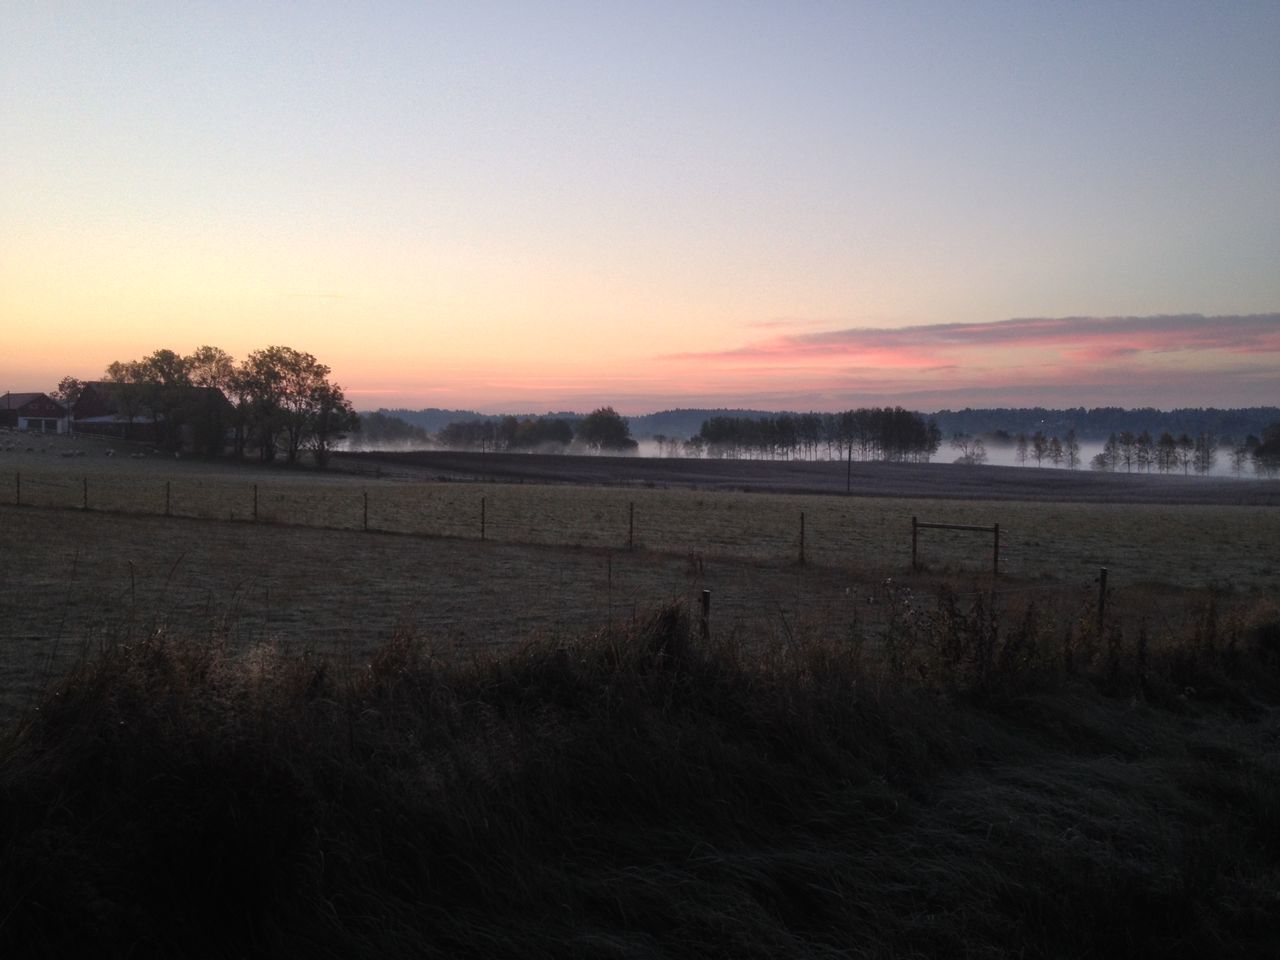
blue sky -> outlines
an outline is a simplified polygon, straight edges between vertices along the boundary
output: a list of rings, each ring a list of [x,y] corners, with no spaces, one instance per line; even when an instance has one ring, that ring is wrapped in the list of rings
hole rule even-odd
[[[1192,377],[1196,403],[1275,403],[1280,353],[1255,353],[1246,379],[1218,352],[1200,370],[1135,381],[1128,366],[1106,382],[1087,382],[1061,362],[1047,378],[1035,345],[1004,351],[997,366],[972,359],[891,367],[847,350],[821,365],[745,366],[768,337],[1000,322],[1020,318],[1211,316],[1218,325],[1280,309],[1280,3],[867,4],[170,4],[14,5],[0,14],[0,177],[0,314],[19,337],[0,360],[0,387],[45,389],[66,373],[94,376],[111,360],[214,342],[237,355],[276,342],[317,353],[360,405],[583,408],[611,401],[638,411],[689,402],[753,403],[783,396],[825,407],[933,396],[954,407],[998,384],[1015,400],[1091,403],[1085,388],[1135,406],[1187,395]],[[49,325],[76,335],[50,342]]]

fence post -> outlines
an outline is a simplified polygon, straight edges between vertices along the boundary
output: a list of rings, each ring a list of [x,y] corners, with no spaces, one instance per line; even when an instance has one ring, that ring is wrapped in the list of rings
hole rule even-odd
[[[995,523],[993,528],[994,538],[993,569],[993,576],[998,577],[999,571],[1000,547],[1000,528],[999,523]]]
[[[164,515],[167,517],[171,515],[171,481],[166,481],[165,506]]]
[[[369,529],[368,524],[368,494],[366,490],[363,494],[363,529],[366,533]]]
[[[799,565],[804,566],[806,562],[805,551],[805,514],[802,510],[800,514],[800,528],[799,551]]]
[[[628,542],[628,549],[630,550],[634,548],[634,502],[629,502],[629,519]]]
[[[1102,567],[1099,571],[1098,581],[1099,585],[1098,612],[1098,631],[1100,637],[1103,633],[1105,618],[1105,612],[1107,589],[1108,568]]]
[[[701,609],[699,626],[701,639],[705,640],[709,640],[709,624],[711,593],[710,589],[704,589],[701,594],[700,605]]]
[[[911,547],[912,554],[911,567],[913,572],[917,571],[918,567],[917,562],[917,547],[918,529],[917,517],[912,516]]]
[[[480,507],[480,538],[483,542],[486,538],[486,497],[482,495]]]

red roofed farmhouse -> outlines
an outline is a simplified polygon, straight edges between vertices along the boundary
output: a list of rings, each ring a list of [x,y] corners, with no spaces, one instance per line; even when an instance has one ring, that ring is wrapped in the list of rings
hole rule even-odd
[[[0,396],[0,426],[7,426],[22,431],[48,433],[66,433],[68,426],[68,411],[64,406],[43,393],[6,393]]]

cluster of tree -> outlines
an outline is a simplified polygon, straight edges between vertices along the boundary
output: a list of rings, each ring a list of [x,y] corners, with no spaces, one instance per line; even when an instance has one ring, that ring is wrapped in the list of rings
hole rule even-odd
[[[574,448],[613,452],[631,452],[638,447],[631,435],[628,422],[611,407],[602,407],[575,421],[565,417],[523,417],[507,416],[494,419],[470,419],[451,422],[440,430],[436,438],[438,445],[452,449],[471,449],[483,451],[521,451],[566,452]]]
[[[1269,424],[1280,418],[1280,407],[1240,408],[1182,408],[1166,411],[1150,408],[1129,409],[1117,407],[1051,409],[1036,407],[944,410],[933,415],[946,435],[962,434],[981,436],[1003,432],[1032,434],[1038,430],[1061,436],[1073,428],[1082,441],[1104,441],[1112,433],[1149,431],[1155,437],[1166,431],[1176,437],[1184,433],[1193,437],[1204,431],[1219,436],[1244,436],[1251,433],[1258,434]]]
[[[935,423],[914,412],[897,407],[851,409],[838,413],[783,414],[758,418],[750,417],[716,416],[704,421],[698,435],[686,445],[686,453],[727,458],[754,457],[768,459],[856,457],[861,460],[928,461],[941,445],[941,434]]]
[[[1138,434],[1126,430],[1108,437],[1102,450],[1092,460],[1092,469],[1106,471],[1117,470],[1147,472],[1154,470],[1164,473],[1178,472],[1189,473],[1193,467],[1197,473],[1208,473],[1217,461],[1217,440],[1211,433],[1201,432],[1194,439],[1185,432],[1176,437],[1166,430],[1155,438],[1146,430]]]
[[[430,437],[427,431],[398,417],[382,411],[359,415],[359,426],[351,442],[352,448],[381,449],[389,447],[424,446],[430,443]]]
[[[119,413],[129,423],[144,416],[150,419],[158,441],[172,447],[180,446],[183,429],[190,428],[194,448],[212,456],[224,453],[229,436],[235,456],[242,457],[252,448],[264,462],[274,461],[282,452],[288,464],[296,463],[303,451],[311,451],[318,465],[326,464],[333,444],[360,424],[341,388],[329,380],[330,369],[311,354],[283,346],[272,346],[251,353],[240,363],[218,347],[202,346],[186,357],[164,348],[138,360],[112,362],[104,373]],[[73,378],[64,378],[56,392],[73,406],[84,385]]]
[[[1261,438],[1250,435],[1240,444],[1233,448],[1232,455],[1233,469],[1243,469],[1236,464],[1242,447],[1254,463],[1255,470],[1262,475],[1272,477],[1280,475],[1280,420],[1263,429]]]
[[[1202,431],[1193,437],[1186,433],[1175,436],[1167,430],[1154,439],[1147,430],[1135,435],[1131,430],[1109,435],[1101,452],[1093,458],[1092,467],[1098,470],[1152,471],[1208,474],[1216,466],[1220,450],[1225,450],[1229,457],[1232,471],[1239,476],[1251,462],[1257,474],[1272,476],[1280,471],[1280,421],[1263,429],[1261,438],[1251,434],[1238,441],[1227,438],[1220,439],[1209,431]]]
[[[516,451],[539,450],[546,452],[558,452],[568,448],[574,438],[573,425],[566,419],[507,416],[497,419],[455,421],[446,425],[437,435],[437,443],[450,449],[477,449],[483,451]]]
[[[432,407],[413,410],[405,408],[379,408],[379,413],[395,417],[407,423],[421,428],[433,436],[437,436],[453,423],[492,421],[496,423],[501,421],[508,415],[504,414],[485,414],[473,410],[436,408]],[[533,419],[563,419],[574,425],[584,417],[581,413],[566,412],[526,413],[515,411],[516,420]]]
[[[955,463],[967,465],[979,465],[987,462],[987,454],[984,442],[981,438],[976,438],[966,434],[957,433],[951,438],[950,445],[960,453]]]
[[[1014,439],[1016,461],[1023,466],[1033,458],[1038,466],[1042,466],[1046,460],[1056,467],[1066,466],[1070,469],[1076,469],[1081,463],[1080,443],[1074,429],[1068,429],[1064,440],[1055,435],[1047,436],[1043,431],[1037,430],[1030,437],[1025,433],[1019,433]]]

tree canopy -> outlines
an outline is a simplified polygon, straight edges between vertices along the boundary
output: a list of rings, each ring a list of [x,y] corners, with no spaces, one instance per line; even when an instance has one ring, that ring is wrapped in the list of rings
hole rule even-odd
[[[579,442],[591,449],[620,452],[637,450],[638,444],[631,436],[628,422],[609,405],[595,410],[584,418],[578,426],[577,437]]]
[[[130,421],[146,413],[152,420],[157,441],[177,447],[184,425],[192,429],[194,445],[214,455],[222,451],[229,426],[234,432],[234,452],[241,457],[250,445],[256,446],[260,459],[272,462],[282,451],[288,464],[296,463],[303,451],[311,451],[318,465],[327,462],[333,442],[358,426],[358,419],[340,387],[329,380],[330,368],[308,353],[285,346],[272,346],[252,352],[240,365],[222,349],[204,344],[187,357],[163,348],[139,360],[112,362],[104,374],[112,386],[120,412]]]

